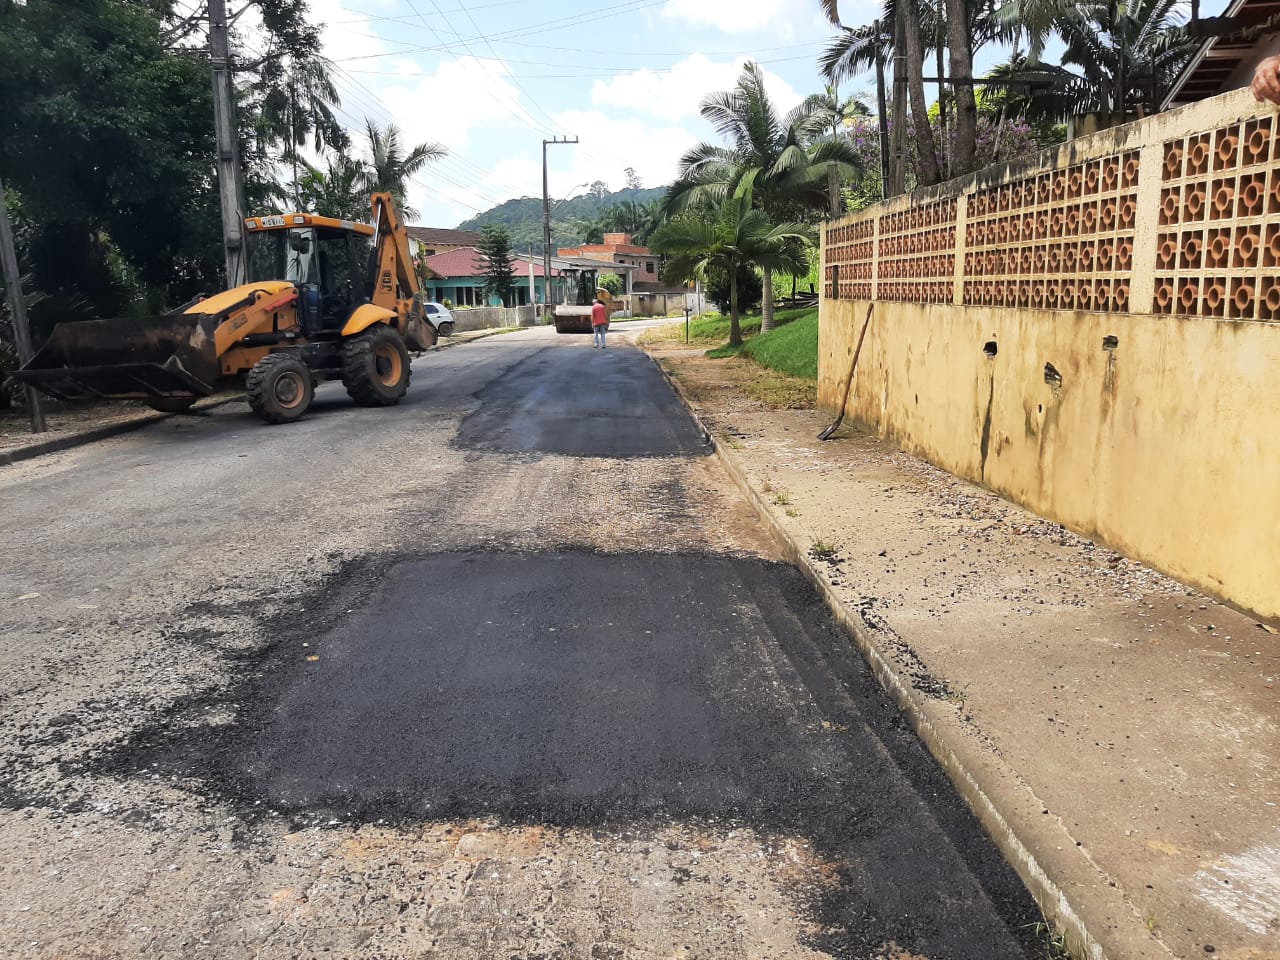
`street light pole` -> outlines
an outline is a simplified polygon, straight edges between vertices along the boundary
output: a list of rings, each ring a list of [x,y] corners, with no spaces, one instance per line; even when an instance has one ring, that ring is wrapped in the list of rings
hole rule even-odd
[[[571,141],[568,137],[554,137],[550,140],[543,139],[542,145],[543,205],[544,269],[544,290],[543,321],[547,316],[546,312],[551,306],[551,299],[550,210],[550,201],[548,185],[547,146],[555,144],[577,144],[579,139],[575,136]]]
[[[223,233],[224,253],[228,287],[234,287],[243,281],[243,195],[238,138],[234,115],[234,99],[225,0],[208,0],[208,16],[214,109],[217,175]]]
[[[33,352],[22,293],[13,235],[4,199],[5,195],[4,184],[0,181],[0,275],[3,279],[15,333],[16,346],[20,363],[25,364],[31,359]],[[39,394],[28,384],[25,391],[33,434],[46,431],[46,426]]]

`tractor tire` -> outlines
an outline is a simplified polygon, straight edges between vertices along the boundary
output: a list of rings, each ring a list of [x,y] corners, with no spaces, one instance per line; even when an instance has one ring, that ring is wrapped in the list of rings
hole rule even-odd
[[[345,341],[343,347],[343,368],[342,379],[348,393],[357,404],[363,406],[388,406],[396,404],[404,397],[409,385],[411,374],[410,360],[406,346],[397,332],[389,327],[380,324]]]
[[[157,397],[145,401],[151,409],[161,412],[174,414],[187,412],[196,402],[196,397]]]
[[[248,401],[254,413],[269,424],[282,424],[298,420],[308,411],[314,398],[314,382],[312,372],[301,360],[287,353],[272,353],[257,362],[246,377],[245,385]]]

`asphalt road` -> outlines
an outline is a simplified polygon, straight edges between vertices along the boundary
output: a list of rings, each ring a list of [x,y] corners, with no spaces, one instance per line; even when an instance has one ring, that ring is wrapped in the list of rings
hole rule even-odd
[[[1034,950],[1036,909],[797,571],[781,563],[652,362],[615,333],[608,351],[538,329],[476,342],[418,359],[408,400],[393,410],[358,410],[331,384],[303,423],[265,428],[238,405],[0,471],[0,522],[8,557],[0,576],[0,839],[7,883],[0,895],[0,955],[527,957],[1026,957]]]

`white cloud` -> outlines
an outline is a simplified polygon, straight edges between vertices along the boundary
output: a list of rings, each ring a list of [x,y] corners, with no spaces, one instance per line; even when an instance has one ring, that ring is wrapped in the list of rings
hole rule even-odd
[[[786,41],[792,39],[798,18],[810,11],[813,0],[668,0],[661,12],[662,17],[699,25],[707,25],[728,33],[740,34],[770,32],[774,37]]]
[[[399,62],[405,72],[399,77],[385,80],[381,90],[382,105],[414,143],[425,141],[441,141],[454,150],[466,149],[471,131],[490,126],[496,122],[514,122],[511,117],[525,115],[518,89],[510,79],[510,71],[502,61],[486,60],[466,56],[440,62],[431,73],[419,73],[411,61]]]
[[[373,21],[341,5],[341,0],[309,0],[311,22],[324,24],[321,35],[322,51],[325,57],[337,61],[348,61],[348,65],[364,62],[377,63],[376,59],[362,61],[348,58],[364,58],[385,53],[395,48],[384,43],[374,32]]]
[[[622,189],[625,167],[633,167],[646,187],[665,185],[675,178],[680,157],[696,143],[696,134],[679,125],[654,126],[651,122],[637,118],[619,118],[597,110],[573,110],[555,114],[555,119],[563,128],[579,132],[580,146],[564,148],[573,152],[567,166],[553,169],[551,177],[551,193],[562,196],[577,184],[603,180],[613,190]]]
[[[663,72],[645,69],[619,74],[606,81],[598,79],[593,85],[591,95],[593,105],[626,109],[647,113],[673,121],[697,115],[701,100],[709,93],[731,90],[736,84],[747,58],[743,57],[718,62],[696,52]],[[765,85],[770,97],[781,112],[787,111],[804,99],[788,82],[776,74],[765,70]]]

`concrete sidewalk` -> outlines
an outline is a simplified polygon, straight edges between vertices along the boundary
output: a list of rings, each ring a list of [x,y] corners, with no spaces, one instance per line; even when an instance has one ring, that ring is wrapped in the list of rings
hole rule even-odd
[[[1067,933],[1073,953],[1112,959],[1221,956],[1242,960],[1280,959],[1280,638],[1266,625],[845,425],[830,443],[815,440],[827,421],[814,411],[770,411],[741,392],[753,373],[748,361],[708,361],[688,351],[655,354],[716,440],[722,460],[854,634],[857,643],[1051,918]]]

